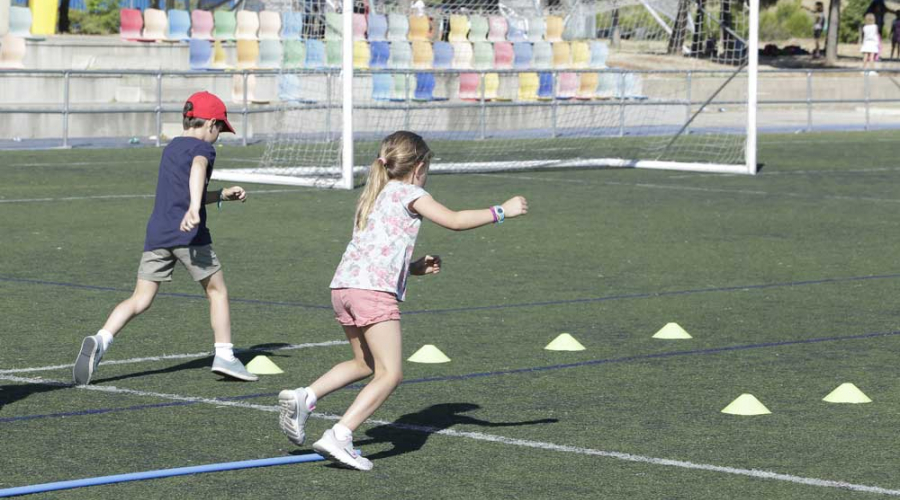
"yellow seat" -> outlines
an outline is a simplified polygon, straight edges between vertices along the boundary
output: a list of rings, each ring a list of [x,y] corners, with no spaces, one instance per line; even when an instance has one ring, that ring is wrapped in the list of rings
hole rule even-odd
[[[537,101],[538,97],[537,93],[539,86],[539,78],[537,73],[519,73],[518,100],[523,101]]]
[[[408,39],[413,42],[420,41],[430,41],[432,33],[431,24],[429,17],[412,15],[408,17],[409,25]]]
[[[580,76],[579,87],[576,96],[579,99],[592,99],[596,97],[596,90],[599,84],[599,74],[595,73],[582,73]]]
[[[353,67],[356,69],[368,69],[370,57],[371,56],[369,44],[363,40],[358,40],[353,42]]]
[[[463,15],[451,15],[450,22],[449,42],[468,42],[469,22],[468,17]]]
[[[494,100],[498,98],[498,91],[500,84],[500,79],[498,73],[486,73],[484,79],[484,83],[483,83],[485,87],[484,92],[485,100]]]
[[[412,44],[412,66],[416,69],[431,69],[433,66],[433,58],[434,60],[433,48],[431,42],[423,41],[414,41]]]
[[[545,21],[546,32],[545,33],[545,40],[549,42],[557,42],[562,41],[563,29],[564,29],[563,20],[560,16],[546,16]]]
[[[584,69],[588,67],[590,62],[591,56],[590,48],[587,42],[583,41],[575,41],[570,43],[571,50],[572,66],[573,69]]]
[[[556,42],[552,44],[553,56],[553,68],[568,69],[571,67],[571,50],[569,42]]]
[[[256,67],[259,56],[259,42],[256,40],[237,40],[237,69],[247,69]]]

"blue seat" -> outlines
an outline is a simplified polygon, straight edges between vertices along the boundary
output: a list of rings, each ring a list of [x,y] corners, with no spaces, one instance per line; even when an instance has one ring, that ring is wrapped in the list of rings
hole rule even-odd
[[[367,38],[370,42],[379,41],[386,41],[387,39],[388,26],[387,17],[383,14],[373,14],[369,13],[368,18]]]
[[[282,74],[278,76],[278,94],[279,100],[286,102],[298,102],[302,101],[301,94],[301,87],[300,78],[295,74]]]
[[[281,38],[284,40],[299,40],[302,34],[304,18],[303,12],[297,11],[289,11],[282,14],[282,25]]]
[[[529,69],[532,65],[533,51],[531,43],[525,42],[517,42],[513,44],[514,50],[514,60],[513,67],[516,69]]]
[[[387,68],[388,62],[390,55],[390,44],[386,41],[375,41],[370,43],[370,55],[369,68]]]
[[[168,32],[167,36],[169,40],[187,41],[191,38],[189,32],[191,25],[190,14],[185,10],[173,9],[168,11]]]
[[[451,44],[447,42],[435,42],[433,45],[433,54],[434,58],[433,63],[433,67],[437,69],[448,69],[452,67],[453,53],[453,49]]]
[[[311,39],[306,40],[306,59],[305,64],[306,68],[315,69],[324,67],[325,63],[325,45],[321,40]]]
[[[539,79],[538,98],[543,99],[552,99],[554,94],[553,83],[553,77],[552,73],[543,72],[539,74]]]
[[[373,94],[372,96],[373,100],[383,101],[387,101],[391,99],[391,95],[393,88],[393,77],[389,74],[373,74]]]
[[[416,73],[416,88],[414,94],[414,100],[429,101],[433,100],[433,93],[435,85],[435,79],[433,73]]]
[[[195,39],[190,39],[189,46],[189,54],[190,68],[193,70],[205,70],[210,68],[210,61],[212,54],[212,45],[209,40]]]

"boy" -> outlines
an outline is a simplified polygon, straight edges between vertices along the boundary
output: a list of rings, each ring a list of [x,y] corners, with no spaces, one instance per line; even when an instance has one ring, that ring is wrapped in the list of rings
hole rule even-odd
[[[227,118],[226,106],[218,97],[207,92],[197,92],[189,98],[183,108],[183,135],[174,139],[163,151],[158,177],[154,208],[147,225],[144,249],[138,272],[138,279],[133,295],[115,308],[98,334],[84,338],[73,369],[74,384],[84,385],[90,382],[102,357],[115,337],[129,321],[149,308],[159,289],[160,282],[170,281],[176,261],[180,261],[196,281],[200,282],[210,303],[210,317],[215,339],[215,356],[212,367],[213,372],[246,381],[255,381],[258,377],[250,373],[233,354],[228,299],[220,264],[211,246],[212,241],[206,225],[206,212],[204,204],[235,200],[246,201],[246,193],[239,185],[213,192],[206,190],[217,154],[213,145],[221,132],[235,133]]]

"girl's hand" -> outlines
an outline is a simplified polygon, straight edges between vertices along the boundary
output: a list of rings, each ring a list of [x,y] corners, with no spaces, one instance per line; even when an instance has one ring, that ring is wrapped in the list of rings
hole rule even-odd
[[[185,232],[189,232],[195,228],[200,222],[199,210],[189,209],[185,214],[179,227],[180,231]]]
[[[245,203],[247,194],[243,188],[239,186],[234,186],[232,187],[223,189],[222,193],[222,197],[223,201],[228,201],[239,200]]]
[[[436,274],[440,272],[441,260],[441,256],[435,256],[427,255],[414,262],[410,266],[410,273],[414,275],[419,275]]]
[[[505,218],[511,218],[527,214],[528,207],[526,199],[521,196],[517,196],[508,200],[502,204]]]

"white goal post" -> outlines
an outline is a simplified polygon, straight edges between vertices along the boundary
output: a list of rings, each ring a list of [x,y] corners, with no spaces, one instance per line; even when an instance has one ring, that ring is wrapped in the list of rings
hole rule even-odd
[[[375,159],[380,139],[396,130],[407,129],[422,135],[436,153],[430,169],[437,174],[567,168],[625,167],[744,174],[757,173],[756,130],[758,55],[758,0],[504,0],[415,0],[343,0],[340,6],[328,0],[267,0],[266,9],[280,12],[285,27],[279,42],[284,55],[277,75],[265,77],[277,91],[277,110],[269,120],[271,131],[264,135],[265,150],[259,164],[251,168],[214,170],[215,180],[352,189]],[[299,19],[300,29],[289,34],[286,25]]]

